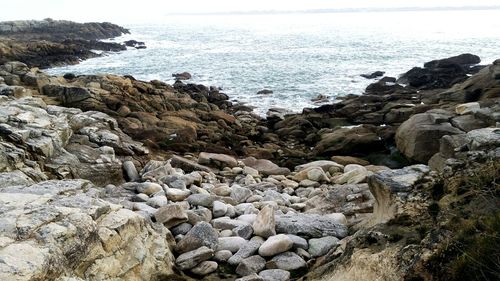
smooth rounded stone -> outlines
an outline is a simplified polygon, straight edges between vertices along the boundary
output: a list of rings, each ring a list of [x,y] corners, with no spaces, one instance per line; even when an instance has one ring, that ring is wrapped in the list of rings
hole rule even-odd
[[[480,104],[477,102],[472,102],[468,103],[460,104],[455,107],[455,111],[458,115],[462,115],[470,113],[473,113],[480,110]]]
[[[172,188],[167,188],[166,191],[166,195],[168,199],[175,202],[184,201],[187,197],[191,195],[191,192],[188,190],[183,190]]]
[[[313,168],[307,171],[307,177],[309,180],[318,182],[329,181],[329,180],[323,169],[319,168]]]
[[[219,196],[230,196],[232,190],[229,186],[225,184],[221,184],[214,187],[211,191],[215,194]]]
[[[290,207],[294,209],[294,210],[298,210],[299,211],[305,209],[307,205],[304,203],[294,203],[293,205],[292,203]]]
[[[212,213],[213,211],[213,216],[214,218],[221,217],[225,215],[228,209],[227,205],[226,204],[219,201],[214,201],[213,206]]]
[[[213,259],[218,262],[227,262],[232,256],[233,255],[231,251],[227,250],[223,250],[215,252]]]
[[[252,226],[248,225],[242,226],[244,225],[240,226],[239,226],[233,229],[232,231],[235,235],[243,238],[247,240],[251,238],[254,232]]]
[[[271,269],[280,269],[290,271],[294,271],[308,267],[305,261],[305,260],[295,253],[291,252],[285,252],[274,257],[268,262],[266,264],[266,268]]]
[[[244,202],[252,195],[252,191],[249,189],[238,185],[234,185],[230,188],[232,189],[230,196],[232,198],[239,203],[243,203]]]
[[[255,169],[251,167],[247,166],[246,165],[243,169],[243,174],[252,176],[253,177],[258,177],[259,175],[259,174],[258,170]]]
[[[279,235],[272,236],[267,239],[260,247],[258,251],[260,255],[266,257],[275,255],[290,250],[293,246],[293,242],[287,235],[283,234],[277,234]]]
[[[265,241],[257,240],[253,240],[251,241],[250,241],[239,249],[228,261],[228,263],[232,265],[236,265],[240,263],[242,260],[255,254],[263,243]]]
[[[301,257],[306,260],[310,259],[311,257],[311,256],[307,250],[301,248],[297,248],[299,249],[296,249],[296,253]]]
[[[337,163],[333,161],[325,160],[317,160],[319,161],[315,161],[301,165],[295,167],[296,172],[297,171],[301,171],[305,170],[309,168],[315,167],[319,167],[323,169],[324,172],[329,171],[332,166],[337,167],[341,169],[344,169],[344,166]]]
[[[253,224],[256,219],[257,215],[258,214],[242,214],[244,215],[240,215],[237,219],[238,220],[246,222],[249,224]]]
[[[239,249],[248,243],[248,241],[243,238],[239,237],[235,236],[237,237],[224,237],[218,238],[218,242],[217,251],[226,250],[228,250],[232,252],[232,253],[236,253]]]
[[[356,184],[360,183],[365,182],[368,175],[368,170],[363,166],[355,164],[350,164],[345,166],[344,170],[344,174],[335,179],[335,183],[340,184]]]
[[[140,194],[135,194],[131,199],[132,202],[147,202],[150,198],[149,196],[143,193],[138,193]]]
[[[213,206],[213,202],[217,200],[217,197],[209,194],[191,194],[188,198],[187,196],[187,201],[193,206],[202,206],[208,208],[212,208]]]
[[[185,270],[193,268],[200,263],[209,259],[213,257],[214,253],[215,252],[211,249],[207,247],[203,246],[195,250],[181,254],[176,260],[176,263],[181,270]]]
[[[183,223],[174,227],[170,230],[173,236],[181,235],[185,235],[191,230],[193,226],[191,224],[187,223]]]
[[[232,173],[235,174],[239,174],[243,173],[243,168],[239,167],[236,167],[232,168]]]
[[[249,223],[241,220],[237,220],[231,219],[227,217],[220,217],[222,218],[217,218],[212,220],[211,223],[212,224],[214,228],[223,230],[225,229],[232,230],[238,226],[242,226],[249,225]]]
[[[158,210],[144,203],[140,202],[134,202],[132,206],[132,210],[136,211],[141,212],[147,213],[149,217],[153,217],[157,211]]]
[[[253,195],[249,197],[246,201],[248,203],[258,202],[263,200],[263,197],[260,195]]]
[[[217,262],[213,261],[204,261],[202,262],[193,268],[191,270],[192,273],[196,275],[203,276],[207,275],[217,270],[218,266]]]
[[[259,275],[261,277],[266,281],[288,281],[290,278],[290,272],[280,269],[268,269],[260,272]]]
[[[332,249],[338,246],[339,239],[335,237],[331,236],[325,236],[327,237],[318,238],[314,238],[309,240],[309,247],[308,251],[312,257],[317,257],[322,256],[326,254]]]
[[[195,225],[199,222],[205,221],[206,222],[210,222],[212,219],[212,213],[210,209],[202,207],[198,207],[197,209],[187,211],[188,217],[188,222],[193,225]]]
[[[225,230],[220,231],[219,237],[230,237],[235,236],[232,234],[234,234],[232,230],[225,229]]]
[[[356,157],[348,156],[332,156],[331,159],[332,160],[342,165],[355,164],[366,166],[370,164],[368,161]],[[344,170],[342,169],[340,169],[335,171],[333,172],[340,172]]]
[[[307,240],[299,236],[290,234],[287,234],[287,235],[293,242],[293,248],[296,249],[301,248],[307,250],[309,246]]]
[[[265,268],[265,266],[266,262],[264,258],[258,255],[254,255],[254,256],[249,257],[242,260],[238,265],[236,269],[236,273],[241,276],[245,276],[250,275],[254,273],[258,273]]]
[[[162,186],[156,183],[149,182],[146,182],[142,183],[137,183],[136,187],[136,191],[139,193],[143,193],[147,195],[151,195],[163,190]]]
[[[155,196],[150,198],[149,198],[146,203],[147,204],[152,207],[157,208],[159,208],[168,205],[169,203],[168,199],[164,196]]]
[[[175,226],[188,221],[188,217],[186,211],[182,206],[176,204],[167,205],[162,207],[155,212],[154,216],[157,222],[164,224],[168,228]]]
[[[198,157],[198,163],[204,165],[215,165],[218,167],[228,167],[232,168],[238,166],[238,162],[237,161],[234,157],[224,154],[209,153],[205,152],[201,152]]]
[[[307,179],[300,181],[299,185],[303,187],[316,187],[320,186],[320,183],[318,182]]]
[[[218,237],[218,233],[209,223],[205,222],[200,222],[192,227],[185,235],[185,236],[182,240],[178,242],[175,248],[178,253],[183,253],[205,246],[213,250],[217,249]]]
[[[134,182],[139,180],[140,178],[139,174],[133,162],[131,161],[124,161],[122,165],[124,172],[125,172],[126,178],[129,182]]]
[[[253,274],[242,277],[235,280],[236,281],[264,281],[264,279],[256,274],[257,273],[253,273]]]
[[[274,208],[269,206],[264,206],[258,214],[253,224],[253,228],[254,234],[265,238],[276,235],[275,225]]]

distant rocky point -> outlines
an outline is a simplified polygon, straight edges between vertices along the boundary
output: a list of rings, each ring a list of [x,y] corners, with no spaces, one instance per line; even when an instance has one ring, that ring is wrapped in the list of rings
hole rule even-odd
[[[91,50],[96,50],[108,52],[113,52],[126,50],[126,46],[130,46],[139,49],[145,48],[144,43],[131,40],[124,42],[124,44],[112,42],[103,42],[99,40],[117,37],[129,33],[129,30],[118,25],[106,22],[100,23],[95,22],[89,23],[78,23],[70,21],[46,19],[41,21],[31,20],[10,21],[0,22],[0,63],[4,63],[10,61],[21,61],[31,67],[47,68],[69,64],[76,64],[85,59],[96,57],[100,55]]]

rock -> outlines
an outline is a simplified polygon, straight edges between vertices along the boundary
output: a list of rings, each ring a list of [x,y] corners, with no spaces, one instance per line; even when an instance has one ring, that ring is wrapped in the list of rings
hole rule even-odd
[[[376,72],[365,74],[361,74],[360,76],[367,79],[372,79],[383,76],[386,73],[382,71],[374,71]]]
[[[247,243],[243,246],[230,258],[229,257],[228,263],[234,266],[240,264],[242,260],[251,256],[255,254],[258,250],[261,245],[262,245],[263,241],[253,240]]]
[[[289,169],[280,167],[274,163],[269,160],[265,159],[257,159],[253,157],[248,157],[243,160],[244,164],[255,169],[260,173],[264,175],[287,175],[291,172],[290,171]]]
[[[316,145],[312,152],[319,156],[329,156],[341,154],[346,155],[351,155],[355,154],[366,153],[383,150],[384,148],[382,140],[377,134],[373,128],[365,125],[357,127],[340,128],[331,133],[328,133],[321,135],[321,139]]]
[[[306,268],[307,266],[305,261],[301,257],[296,254],[292,252],[285,252],[274,257],[265,265],[269,269],[280,269],[288,271],[294,271]]]
[[[239,203],[245,202],[252,194],[252,191],[247,188],[239,186],[240,185],[234,185],[230,188],[232,189],[231,192],[230,197],[232,198]]]
[[[192,227],[185,235],[177,244],[175,249],[179,253],[183,253],[205,246],[213,250],[217,250],[218,240],[218,236],[217,232],[209,223],[205,222],[200,222]]]
[[[214,201],[213,206],[213,216],[214,218],[221,217],[225,215],[228,209],[227,205],[226,204],[219,201]]]
[[[226,184],[219,184],[221,185],[216,185],[212,190],[213,193],[219,196],[225,196],[223,197],[230,196],[232,189]]]
[[[251,238],[254,232],[252,226],[248,225],[242,225],[236,227],[232,230],[235,235],[243,238],[247,240]]]
[[[188,72],[181,72],[183,73],[178,73],[172,74],[172,78],[173,77],[177,80],[188,80],[192,78],[192,75]]]
[[[171,159],[171,163],[172,167],[176,167],[181,169],[185,171],[185,172],[202,171],[207,172],[211,172],[211,169],[205,166],[199,164],[193,161],[180,156],[174,155]]]
[[[467,146],[471,150],[484,150],[493,149],[500,146],[500,128],[484,128],[482,129],[473,130],[467,133],[467,137],[470,141]]]
[[[172,205],[168,205],[160,208],[154,215],[156,221],[163,224],[168,228],[175,226],[188,221],[188,217],[185,209],[180,206],[181,205],[173,204]]]
[[[166,197],[170,200],[176,202],[178,202],[186,200],[191,194],[192,193],[188,190],[184,190],[173,188],[170,188],[166,189]]]
[[[253,273],[253,274],[242,277],[235,280],[236,281],[264,281],[264,279],[256,274],[257,273]]]
[[[290,272],[284,270],[278,269],[267,269],[269,270],[264,270],[259,273],[259,276],[263,278],[263,280],[268,281],[285,281],[290,280]]]
[[[321,94],[319,94],[319,95],[311,99],[311,101],[315,103],[319,103],[328,102],[329,98],[328,96]]]
[[[317,257],[322,256],[326,254],[332,249],[336,247],[337,247],[339,240],[338,238],[331,236],[325,236],[327,237],[318,238],[314,238],[309,240],[309,247],[308,251],[312,257]]]
[[[247,175],[249,175],[253,177],[258,177],[260,172],[255,169],[251,167],[245,166],[243,169],[243,173]]]
[[[470,103],[460,104],[455,107],[455,112],[460,115],[477,112],[480,108],[480,104],[477,102],[472,102]]]
[[[323,169],[319,168],[312,168],[307,171],[307,178],[312,181],[321,182],[329,181],[329,180]]]
[[[266,238],[276,235],[275,226],[275,222],[274,211],[273,207],[269,206],[264,206],[258,214],[253,224],[253,230],[255,235],[260,236]]]
[[[181,254],[176,260],[176,263],[181,270],[185,270],[193,268],[200,263],[209,259],[214,256],[214,252],[213,250],[208,248],[208,247],[203,246],[195,250]]]
[[[446,113],[436,112],[438,113],[428,112],[414,115],[399,127],[396,133],[396,143],[399,150],[407,157],[411,159],[425,164],[433,155],[439,151],[439,141],[442,136],[447,135],[451,135],[463,133],[464,132],[452,126],[448,121],[451,116]]]
[[[220,168],[229,167],[231,168],[239,166],[237,160],[233,157],[228,155],[222,154],[209,153],[205,152],[201,152],[198,157],[198,163],[203,165],[214,166]]]
[[[367,176],[368,176],[368,172],[366,168],[360,165],[354,164],[348,164],[344,169],[344,174],[343,174],[335,180],[335,183],[340,184],[356,184],[361,183],[365,181]]]
[[[217,251],[214,256],[213,259],[218,262],[227,262],[232,256],[233,255],[231,251],[227,250],[220,250],[222,251]]]
[[[237,227],[251,225],[247,222],[242,220],[234,220],[227,217],[220,217],[222,218],[217,218],[213,220],[211,222],[214,227],[218,229],[223,229],[232,230]]]
[[[148,205],[154,208],[159,208],[165,206],[169,204],[169,202],[165,196],[163,195],[159,195],[150,198],[146,201],[147,205]]]
[[[265,259],[258,255],[254,255],[254,256],[249,257],[242,260],[238,265],[236,269],[236,273],[241,276],[245,276],[250,275],[256,273],[258,273],[265,268],[266,263]]]
[[[207,275],[217,270],[218,266],[217,262],[213,261],[204,261],[202,262],[193,268],[191,270],[192,273],[196,275],[203,276]]]
[[[122,165],[123,165],[123,169],[125,173],[128,180],[128,181],[133,182],[137,181],[141,178],[140,177],[134,164],[132,161],[124,161]]]
[[[259,91],[258,90],[257,95],[268,95],[273,94],[273,91],[272,90],[264,89]]]
[[[147,195],[152,195],[163,190],[161,185],[155,183],[149,182],[145,182],[143,183],[135,183],[136,189],[138,193],[143,193]]]
[[[350,156],[333,156],[332,155],[331,160],[341,165],[356,164],[363,166],[366,166],[370,164],[368,161],[358,158]]]
[[[307,240],[299,236],[294,235],[290,234],[287,234],[287,235],[293,242],[293,248],[295,249],[299,249],[299,248],[307,250],[309,246]]]
[[[339,219],[312,214],[288,214],[284,215],[276,216],[276,229],[277,233],[284,233],[297,235],[305,237],[312,237],[314,238],[328,236],[334,236],[340,238],[347,236],[348,232],[347,226],[339,222]]]
[[[202,206],[208,208],[212,208],[214,203],[218,198],[215,196],[208,194],[203,193],[199,193],[197,194],[191,194],[187,199],[188,202],[193,206]]]
[[[178,235],[185,235],[191,230],[193,226],[191,224],[187,223],[182,223],[172,228],[171,231],[172,235],[174,235],[174,237]]]
[[[283,234],[277,234],[279,235],[272,236],[267,239],[260,247],[258,251],[260,255],[266,257],[275,255],[290,250],[293,246],[293,241],[287,236]]]
[[[249,242],[240,237],[221,237],[223,238],[218,238],[218,242],[217,251],[228,250],[232,252],[232,253],[236,253],[239,249],[248,243]]]

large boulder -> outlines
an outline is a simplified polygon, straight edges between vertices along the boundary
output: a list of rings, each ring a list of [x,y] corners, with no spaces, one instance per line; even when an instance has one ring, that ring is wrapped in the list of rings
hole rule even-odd
[[[462,133],[464,132],[452,126],[449,121],[452,116],[450,113],[440,110],[433,110],[425,113],[417,114],[413,116],[402,124],[398,129],[396,133],[396,144],[399,150],[408,158],[421,163],[426,163],[433,155],[439,151],[439,140],[446,135],[453,135]]]

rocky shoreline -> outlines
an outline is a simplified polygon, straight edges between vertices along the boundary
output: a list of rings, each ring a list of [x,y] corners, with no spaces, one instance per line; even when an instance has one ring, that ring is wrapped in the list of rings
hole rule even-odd
[[[112,52],[124,51],[128,47],[145,48],[144,43],[131,40],[123,43],[107,42],[103,42],[99,40],[117,37],[129,33],[129,30],[111,23],[78,23],[69,21],[47,19],[39,21],[32,20],[20,21],[12,21],[0,22],[0,63],[12,61],[19,61],[25,63],[30,67],[47,68],[71,64],[76,64],[83,60],[99,56],[95,51]]]
[[[181,82],[170,85],[160,81],[139,81],[130,76],[105,75],[51,76],[22,62],[5,62],[0,67],[0,211],[0,280],[9,280],[296,280],[475,280],[474,276],[496,277],[494,258],[498,250],[500,128],[500,60],[481,67],[477,56],[466,54],[455,57],[433,61],[403,74],[400,78],[382,77],[367,87],[365,95],[344,97],[340,102],[305,110],[300,114],[282,114],[276,109],[263,119],[244,106],[232,103],[218,88]]]

